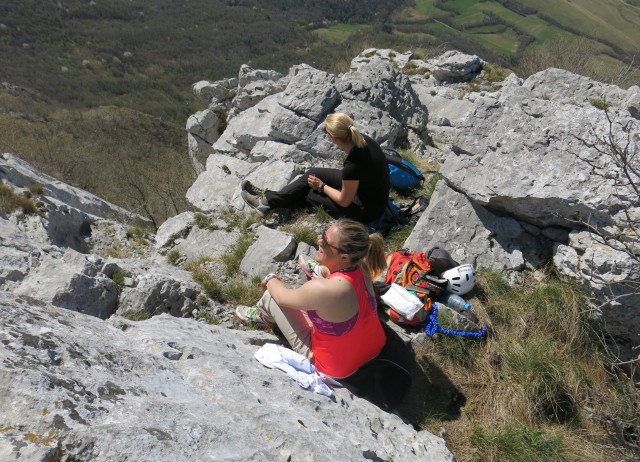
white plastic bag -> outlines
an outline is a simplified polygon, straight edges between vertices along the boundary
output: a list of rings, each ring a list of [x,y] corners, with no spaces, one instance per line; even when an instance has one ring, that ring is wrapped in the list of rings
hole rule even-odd
[[[411,321],[417,312],[418,313],[422,308],[424,304],[418,297],[410,293],[403,287],[393,282],[388,290],[381,298],[384,302],[399,314]]]

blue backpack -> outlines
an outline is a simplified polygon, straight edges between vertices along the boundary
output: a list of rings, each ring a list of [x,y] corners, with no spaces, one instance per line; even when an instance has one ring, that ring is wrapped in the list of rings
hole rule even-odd
[[[385,150],[385,155],[389,167],[391,187],[400,191],[404,191],[418,187],[421,183],[425,179],[423,175],[415,166],[405,159],[402,158],[397,152],[390,150]]]

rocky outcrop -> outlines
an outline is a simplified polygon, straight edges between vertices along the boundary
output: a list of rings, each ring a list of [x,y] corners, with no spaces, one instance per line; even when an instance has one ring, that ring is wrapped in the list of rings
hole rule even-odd
[[[602,321],[625,349],[626,360],[634,356],[633,348],[640,344],[640,313],[637,309],[640,266],[637,237],[640,198],[635,189],[623,184],[628,173],[637,186],[640,180],[631,170],[638,168],[637,108],[639,91],[638,86],[625,90],[556,69],[548,69],[523,80],[511,75],[499,84],[474,93],[460,84],[440,85],[432,79],[416,78],[413,83],[422,102],[429,108],[432,133],[440,142],[441,173],[446,184],[438,187],[429,206],[406,243],[412,248],[421,251],[437,242],[450,250],[461,260],[473,262],[479,267],[508,270],[515,280],[522,268],[537,269],[552,260],[560,273],[585,284],[602,303]],[[624,173],[614,162],[612,149],[626,150],[631,169]],[[599,234],[609,237],[605,243]]]
[[[208,157],[206,171],[202,172],[187,195],[188,200],[203,211],[213,211],[222,201],[240,209],[244,207],[244,202],[237,200],[239,179],[247,177],[252,172],[280,172],[288,170],[284,175],[259,176],[258,185],[276,189],[289,181],[309,165],[334,165],[341,152],[326,139],[322,130],[322,123],[327,114],[334,111],[341,111],[352,115],[360,129],[384,145],[395,146],[410,146],[419,151],[423,150],[426,136],[427,110],[420,102],[407,77],[393,66],[378,59],[355,61],[351,71],[337,76],[303,65],[292,67],[288,76],[280,79],[267,71],[253,71],[241,70],[241,74],[253,76],[249,84],[243,85],[243,76],[239,80],[239,90],[226,104],[231,108],[227,120],[228,124],[222,135],[209,146],[190,141],[191,158]],[[236,180],[236,191],[229,191],[229,181],[222,181],[217,162],[210,162],[220,156],[232,157],[253,165],[244,172],[229,167]],[[253,105],[247,106],[247,98],[239,98],[250,84],[253,89],[261,86],[267,90],[251,101]],[[208,107],[211,111],[220,102],[216,101]],[[289,161],[296,166],[286,165]],[[226,86],[221,81],[218,86]]]
[[[452,460],[441,440],[425,432],[417,432],[397,418],[339,389],[334,401],[303,391],[281,373],[261,368],[251,357],[260,343],[277,339],[262,333],[230,331],[233,306],[209,299],[187,271],[170,263],[197,262],[212,270],[218,283],[228,277],[215,260],[233,248],[245,232],[231,222],[229,211],[243,210],[239,185],[244,178],[259,186],[278,190],[310,166],[339,166],[339,153],[322,132],[322,121],[331,110],[352,113],[360,129],[385,145],[410,147],[422,160],[439,162],[442,179],[405,245],[418,252],[437,245],[449,250],[457,261],[506,272],[515,285],[523,271],[537,271],[552,262],[559,274],[584,283],[599,300],[603,324],[631,359],[640,340],[638,231],[640,204],[636,191],[619,183],[623,172],[606,160],[607,136],[626,144],[631,161],[637,163],[639,88],[625,90],[551,68],[524,80],[512,75],[499,82],[482,83],[481,58],[449,54],[427,61],[390,50],[367,50],[353,60],[350,71],[336,76],[305,65],[294,66],[287,76],[243,67],[238,78],[194,84],[194,90],[209,106],[189,119],[190,152],[202,170],[186,197],[201,213],[187,212],[165,222],[143,247],[134,247],[123,223],[145,223],[134,215],[39,173],[12,155],[1,156],[0,179],[20,192],[35,182],[43,187],[41,213],[0,215],[0,322],[3,390],[0,458],[83,460],[148,459],[203,459],[222,454],[231,459]],[[296,256],[314,252],[268,220],[264,226],[252,225],[255,236],[240,265],[239,274],[249,279],[277,269],[296,279]],[[208,326],[191,320],[203,311],[213,312],[221,327]],[[134,312],[153,318],[143,322],[129,322],[117,315]],[[480,77],[471,85],[465,82],[472,74]]]
[[[263,187],[277,189],[310,164],[316,166],[336,158],[335,149],[326,142],[319,128],[328,111],[342,111],[352,114],[363,130],[381,143],[394,146],[405,145],[426,159],[440,162],[444,182],[437,187],[430,204],[405,244],[414,250],[423,250],[437,244],[449,249],[457,260],[507,272],[515,283],[524,269],[536,270],[553,260],[562,274],[584,282],[598,297],[608,300],[603,312],[603,321],[632,347],[639,343],[640,320],[635,295],[640,276],[638,251],[617,248],[610,243],[594,245],[610,264],[595,263],[581,233],[592,229],[633,240],[638,227],[629,230],[629,217],[640,216],[640,205],[637,190],[619,185],[625,174],[605,157],[609,135],[632,153],[638,150],[637,124],[640,90],[637,86],[626,90],[557,69],[548,69],[523,80],[514,75],[484,83],[483,59],[453,50],[425,61],[391,50],[368,49],[352,60],[350,71],[336,76],[303,65],[292,68],[286,89],[261,100],[259,104],[238,113],[218,142],[213,143],[211,160],[222,154],[259,165],[248,174],[235,173]],[[213,210],[209,197],[223,197],[235,207],[244,207],[238,199],[239,181],[233,189],[228,181],[217,186],[218,174],[207,180],[209,169],[198,178],[202,198],[191,202],[204,210]],[[297,155],[284,158],[291,148]],[[427,133],[427,107],[431,134]]]
[[[277,342],[277,338],[259,331],[236,331],[164,315],[142,322],[134,322],[115,316],[107,321],[0,293],[0,372],[3,392],[0,397],[0,417],[2,424],[0,460],[89,460],[93,461],[138,460],[192,461],[223,457],[228,460],[351,460],[454,461],[442,440],[425,431],[417,432],[398,417],[354,396],[345,389],[337,389],[333,399],[304,390],[280,371],[264,367],[252,357],[264,342]]]

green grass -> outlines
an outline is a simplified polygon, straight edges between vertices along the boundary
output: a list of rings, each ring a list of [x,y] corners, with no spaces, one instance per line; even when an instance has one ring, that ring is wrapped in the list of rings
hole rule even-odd
[[[603,111],[608,109],[611,105],[605,101],[606,100],[595,98],[593,98],[589,100],[592,106]]]
[[[211,274],[201,267],[197,267],[192,270],[192,276],[194,281],[198,283],[209,298],[220,301],[224,301],[223,293],[224,287],[222,283]]]
[[[281,227],[282,231],[292,234],[294,238],[297,243],[303,242],[313,247],[317,247],[318,234],[315,228],[307,225],[295,223],[294,224]]]
[[[116,289],[119,295],[121,293],[124,287],[124,279],[131,276],[129,272],[124,270],[119,270],[114,273],[111,277],[111,278],[114,282],[116,285]]]
[[[35,203],[32,199],[20,194],[16,194],[10,186],[0,183],[0,213],[9,214],[18,209],[21,209],[24,214],[32,214],[37,213],[37,208]]]
[[[238,274],[242,260],[245,256],[246,252],[253,242],[254,233],[249,233],[241,236],[234,246],[221,257],[221,260],[225,267],[225,273],[229,278],[237,274]]]
[[[408,226],[390,234],[385,238],[385,250],[387,254],[401,249],[404,247],[404,244],[414,228]]]
[[[229,303],[236,305],[242,305],[251,306],[255,305],[262,296],[264,292],[260,285],[260,278],[255,278],[251,281],[247,282],[241,277],[236,277],[226,284],[223,291],[224,297]]]
[[[198,320],[211,325],[217,325],[221,323],[221,319],[217,316],[203,308],[202,308],[197,311],[196,316]]]
[[[560,281],[551,272],[541,281],[527,281],[517,288],[511,287],[499,272],[479,271],[474,291],[465,296],[473,304],[473,312],[489,326],[486,338],[477,341],[439,334],[416,350],[418,368],[414,374],[424,383],[412,389],[400,412],[416,426],[434,432],[445,427],[447,446],[460,460],[513,461],[606,461],[623,460],[633,453],[633,436],[613,436],[612,428],[638,428],[640,416],[631,403],[639,397],[631,382],[605,373],[609,359],[596,333],[599,328],[584,310],[589,301],[582,288]],[[461,417],[449,401],[451,396],[465,396]],[[445,326],[450,322],[443,312],[438,321]]]
[[[476,426],[469,442],[478,449],[484,460],[499,460],[507,462],[526,462],[559,461],[567,460],[562,456],[562,443],[560,438],[547,434],[544,430],[514,425],[510,425],[503,429],[497,430],[485,430]]]
[[[180,252],[176,249],[173,249],[167,253],[167,260],[170,264],[176,266],[177,262],[181,256]]]
[[[151,318],[151,314],[148,311],[144,310],[127,310],[121,314],[121,316],[132,321],[141,321],[146,320]]]

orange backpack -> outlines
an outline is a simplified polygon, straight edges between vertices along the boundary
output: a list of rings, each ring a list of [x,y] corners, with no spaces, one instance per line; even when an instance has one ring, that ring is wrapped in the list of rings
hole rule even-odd
[[[429,277],[428,274],[431,270],[431,266],[428,261],[424,253],[412,253],[407,249],[403,249],[398,251],[393,252],[386,257],[387,265],[387,271],[384,283],[389,284],[395,283],[414,293],[424,304],[423,309],[418,312],[412,319],[407,319],[389,306],[388,314],[391,320],[397,324],[406,325],[416,325],[425,322],[431,310],[431,293],[438,293],[442,290],[440,286],[433,281],[440,281],[435,277]]]

